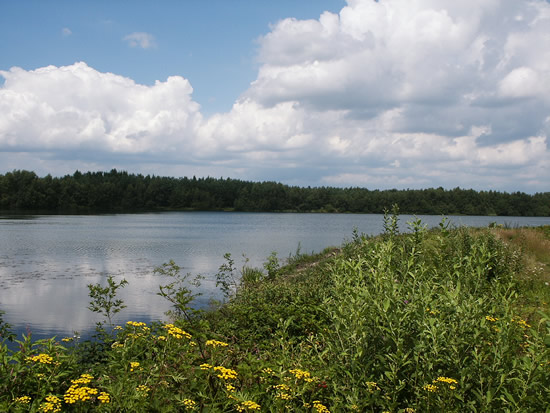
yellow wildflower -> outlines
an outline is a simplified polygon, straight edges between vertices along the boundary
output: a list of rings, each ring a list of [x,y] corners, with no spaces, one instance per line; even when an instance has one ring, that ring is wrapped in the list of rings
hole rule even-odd
[[[99,396],[97,397],[100,402],[100,403],[105,404],[110,403],[110,396],[109,394],[105,392],[101,392]]]
[[[137,386],[136,389],[137,392],[142,393],[142,396],[146,396],[150,390],[151,389],[147,386],[142,384],[142,385]]]
[[[212,346],[213,348],[220,347],[227,347],[228,345],[229,344],[221,341],[213,340],[207,340],[205,344],[207,346]]]
[[[58,397],[54,395],[51,395],[46,397],[46,401],[41,403],[39,408],[39,412],[47,413],[50,412],[60,412],[61,410],[61,401]]]
[[[485,319],[490,322],[495,322],[499,320],[500,319],[490,316],[486,316]]]
[[[242,412],[246,410],[260,410],[260,405],[256,403],[253,401],[247,400],[249,401],[245,401],[236,406],[236,409],[240,412]]]
[[[167,329],[169,335],[175,337],[176,339],[180,339],[183,337],[188,338],[186,339],[191,339],[192,337],[189,333],[177,327],[172,324],[167,324],[162,327],[166,329]]]
[[[330,413],[329,409],[325,406],[319,401],[313,401],[313,408],[316,409],[317,413]]]
[[[186,410],[194,410],[197,405],[198,404],[194,401],[190,399],[184,399],[182,402]]]
[[[31,400],[31,397],[26,395],[24,396],[22,396],[15,398],[14,402],[21,404],[29,404]]]
[[[428,391],[431,392],[437,392],[438,388],[436,385],[431,384],[427,384],[425,385],[424,385],[423,389]]]
[[[139,327],[145,327],[146,325],[146,323],[142,322],[129,321],[126,323],[128,326]]]
[[[40,354],[35,356],[31,356],[27,357],[27,360],[30,361],[34,362],[38,362],[42,364],[51,364],[53,360],[53,356],[52,358],[50,355],[43,353]]]
[[[234,370],[226,368],[222,366],[218,366],[214,367],[214,370],[218,372],[217,378],[218,377],[224,379],[224,380],[235,379],[237,378],[237,372]]]
[[[140,363],[138,362],[130,362],[130,370],[131,372],[138,368],[140,365]]]
[[[311,374],[307,371],[299,369],[292,369],[288,371],[295,376],[298,380],[302,379],[307,382],[311,382],[314,380],[311,376]]]
[[[73,404],[79,401],[85,401],[90,400],[93,396],[97,395],[98,391],[97,389],[85,386],[79,387],[79,383],[75,383],[77,384],[72,384],[69,388],[65,393],[64,398],[65,404]]]

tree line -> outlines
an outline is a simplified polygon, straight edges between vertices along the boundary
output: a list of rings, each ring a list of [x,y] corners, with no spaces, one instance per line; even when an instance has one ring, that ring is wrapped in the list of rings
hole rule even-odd
[[[108,172],[79,172],[61,177],[39,177],[33,171],[15,170],[0,176],[0,210],[15,212],[39,211],[65,213],[129,212],[168,210],[224,210],[272,212],[276,211],[301,212],[381,213],[396,203],[401,213],[407,214],[533,216],[550,216],[550,192],[531,194],[520,192],[479,191],[458,188],[452,189],[434,188],[414,190],[370,190],[365,188],[307,187],[290,186],[275,182],[255,182],[226,178],[179,178],[134,174],[114,169]]]

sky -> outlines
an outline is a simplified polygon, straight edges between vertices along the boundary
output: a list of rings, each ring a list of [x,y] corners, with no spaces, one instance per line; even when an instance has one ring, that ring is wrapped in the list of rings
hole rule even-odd
[[[108,171],[114,168],[134,173],[168,176],[226,177],[255,181],[276,181],[291,185],[412,189],[436,187],[535,193],[550,191],[550,2],[546,0],[296,0],[77,1],[2,1],[0,33],[0,174],[20,168],[58,177],[80,171]]]

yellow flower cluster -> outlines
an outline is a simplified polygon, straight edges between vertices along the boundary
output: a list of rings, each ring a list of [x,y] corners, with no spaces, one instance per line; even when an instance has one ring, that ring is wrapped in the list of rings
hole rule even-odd
[[[35,356],[26,357],[28,361],[37,362],[44,364],[51,364],[53,360],[53,359],[50,355],[43,353],[40,354]]]
[[[69,388],[65,393],[64,400],[66,404],[73,404],[80,401],[84,402],[85,401],[90,400],[94,396],[98,394],[98,389],[92,388],[85,386],[81,387],[77,384],[72,384]]]
[[[151,389],[147,386],[142,384],[142,385],[137,386],[136,389],[137,392],[142,393],[143,396],[147,395],[150,390]]]
[[[167,324],[163,326],[167,330],[168,334],[176,338],[176,339],[180,339],[183,337],[188,338],[186,339],[191,339],[192,337],[189,333],[177,327],[172,324]]]
[[[262,368],[262,373],[269,375],[274,375],[274,371],[270,368],[264,368],[263,370]]]
[[[431,392],[437,392],[438,388],[436,385],[431,384],[427,384],[423,386],[423,389],[428,391]]]
[[[234,370],[226,368],[222,366],[217,366],[213,368],[213,370],[218,372],[217,377],[218,377],[225,380],[236,379],[237,377],[237,372]]]
[[[521,327],[524,329],[530,328],[531,326],[524,320],[519,317],[515,317],[511,320],[516,323]]]
[[[182,402],[186,410],[193,410],[197,405],[198,404],[194,401],[190,399],[184,399],[183,402]]]
[[[306,371],[299,369],[292,369],[288,371],[295,376],[298,380],[302,379],[306,382],[311,382],[315,380],[311,377],[311,374],[307,371]]]
[[[230,392],[234,392],[236,390],[235,386],[232,385],[228,383],[227,385],[226,383],[226,390]]]
[[[58,397],[54,395],[51,395],[46,397],[46,401],[42,403],[41,404],[39,408],[39,412],[47,413],[50,412],[60,412],[61,410],[61,401]]]
[[[101,392],[99,396],[96,398],[101,402],[99,403],[105,404],[110,403],[110,396],[109,394],[105,392]]]
[[[140,363],[138,362],[130,362],[130,370],[131,372],[138,368],[140,365]]]
[[[207,340],[205,344],[207,345],[205,346],[211,346],[215,348],[218,347],[227,347],[228,345],[228,343],[223,342],[215,340]]]
[[[64,337],[63,339],[62,337],[62,342],[71,342],[75,339],[72,337]]]
[[[17,403],[22,404],[29,404],[31,400],[31,398],[30,397],[25,395],[25,396],[18,397],[13,400]]]
[[[260,405],[253,401],[247,400],[249,401],[245,401],[236,406],[237,411],[242,412],[246,410],[260,410]]]
[[[330,413],[329,409],[325,406],[319,401],[313,401],[313,408],[319,413]]]
[[[428,384],[423,387],[425,391],[426,390],[430,392],[437,392],[440,388],[436,385],[440,383],[445,383],[449,385],[449,389],[451,390],[455,390],[458,383],[455,379],[442,376],[441,376],[434,380],[433,380],[432,384]]]
[[[293,398],[290,394],[283,392],[279,392],[274,396],[277,398],[283,400],[291,400]]]
[[[82,374],[79,379],[71,380],[71,383],[74,384],[89,384],[94,377],[92,375],[88,374]]]
[[[146,327],[146,323],[143,322],[127,321],[127,323],[125,323],[129,326],[138,327]]]
[[[208,370],[212,368],[213,368],[213,366],[207,363],[204,363],[200,365],[201,370]]]
[[[500,319],[490,316],[486,316],[485,319],[490,322],[495,322],[499,320]]]

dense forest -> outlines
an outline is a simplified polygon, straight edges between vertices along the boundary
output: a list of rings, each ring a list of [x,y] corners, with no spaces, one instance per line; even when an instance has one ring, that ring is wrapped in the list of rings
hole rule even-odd
[[[79,172],[61,177],[39,177],[32,171],[16,170],[0,176],[0,210],[15,212],[39,211],[64,213],[131,212],[165,210],[209,210],[327,212],[380,213],[396,203],[403,214],[445,214],[524,216],[550,216],[550,192],[531,194],[519,192],[478,191],[458,188],[447,190],[442,188],[415,190],[371,190],[363,188],[305,187],[290,186],[274,182],[253,182],[227,178],[180,178],[136,175],[114,169],[109,172]]]

